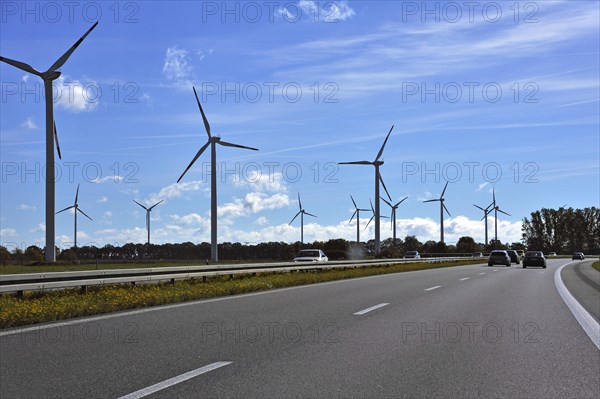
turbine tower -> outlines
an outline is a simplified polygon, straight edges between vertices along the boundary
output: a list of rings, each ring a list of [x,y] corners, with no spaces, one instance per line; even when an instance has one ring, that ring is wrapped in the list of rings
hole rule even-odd
[[[487,247],[488,243],[488,221],[487,216],[492,212],[493,208],[490,207],[494,206],[492,202],[491,204],[484,208],[474,204],[473,205],[484,212],[484,215],[481,220],[485,220],[485,244]]]
[[[450,216],[451,216],[450,212],[449,212],[444,204],[445,198],[444,200],[444,196],[447,186],[448,186],[448,182],[446,182],[446,184],[440,196],[440,198],[423,201],[424,203],[429,202],[435,202],[439,201],[440,203],[440,240],[443,244],[444,242],[444,209],[448,214]]]
[[[165,200],[162,200],[148,208],[135,200],[132,200],[138,205],[146,210],[146,218],[147,238],[147,244],[150,245],[150,213],[154,207],[155,207],[164,201]]]
[[[303,244],[303,226],[304,222],[303,222],[305,214],[316,218],[318,216],[306,212],[302,206],[299,193],[298,192],[298,197],[299,211],[290,222],[289,225],[296,219],[299,214],[301,218],[301,244]]]
[[[358,207],[352,196],[351,195],[351,199],[354,205],[355,209],[354,213],[353,213],[351,218],[348,223],[351,223],[355,215],[356,217],[356,221],[357,225],[356,229],[357,231],[357,235],[356,242],[360,244],[360,211],[369,211],[369,209],[364,209],[358,208]]]
[[[211,258],[214,262],[218,261],[217,228],[217,186],[216,163],[216,145],[218,144],[223,146],[239,148],[258,151],[258,149],[222,141],[220,137],[211,135],[211,128],[202,108],[196,92],[195,87],[193,89],[208,137],[207,141],[200,149],[177,181],[178,184],[183,177],[209,145],[211,146]]]
[[[45,253],[45,259],[48,263],[56,261],[55,244],[55,177],[53,172],[55,164],[53,145],[55,140],[60,159],[60,154],[54,121],[53,108],[53,102],[52,81],[56,80],[62,73],[57,69],[61,68],[75,50],[93,29],[97,26],[98,22],[95,22],[92,27],[47,70],[44,73],[37,70],[25,63],[0,56],[0,60],[15,67],[38,76],[44,81],[45,108],[46,110],[45,122],[46,130],[46,183],[45,196],[46,200],[45,223],[46,232]]]
[[[74,204],[70,206],[65,208],[55,214],[58,214],[65,211],[66,211],[70,209],[74,209],[74,245],[75,251],[77,248],[77,212],[79,212],[92,221],[93,221],[86,213],[79,208],[78,203],[78,199],[79,185],[78,183],[75,199]]]
[[[408,196],[399,201],[394,205],[392,205],[392,203],[388,201],[383,198],[381,198],[391,209],[391,218],[393,233],[393,241],[394,247],[396,244],[396,211],[400,204],[405,201],[408,197]]]
[[[492,202],[494,212],[495,230],[495,244],[496,244],[498,240],[497,223],[497,216],[498,212],[502,213],[506,215],[511,216],[511,215],[504,211],[500,209],[500,207],[496,204],[495,191],[495,187],[493,190],[493,204]]]
[[[393,124],[385,139],[374,161],[365,161],[343,162],[338,162],[338,164],[368,165],[373,165],[375,168],[375,205],[374,209],[375,227],[375,251],[378,256],[380,253],[380,200],[379,202],[380,194],[380,188],[379,183],[381,183],[388,197],[391,202],[391,197],[384,183],[379,170],[379,167],[384,164],[384,161],[380,160],[384,150],[385,146],[394,127]]]

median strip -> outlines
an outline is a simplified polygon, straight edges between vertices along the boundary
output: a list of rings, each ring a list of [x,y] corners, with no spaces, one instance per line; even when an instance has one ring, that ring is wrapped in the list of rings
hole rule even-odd
[[[142,389],[121,397],[118,399],[137,399],[145,397],[149,395],[185,381],[227,365],[231,364],[233,362],[225,361],[217,362],[208,365],[188,372],[161,382]]]
[[[376,305],[360,311],[354,313],[354,315],[363,315],[367,313],[385,306],[389,305],[389,303],[383,303]]]

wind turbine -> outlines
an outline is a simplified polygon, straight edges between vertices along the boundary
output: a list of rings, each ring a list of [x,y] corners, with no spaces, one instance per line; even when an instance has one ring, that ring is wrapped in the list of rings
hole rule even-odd
[[[369,220],[366,226],[365,225],[365,230],[366,230],[369,224],[374,220],[375,216],[375,211],[373,207],[373,203],[372,203],[371,199],[369,199],[371,206],[371,210],[373,214],[373,215]],[[389,218],[386,216],[379,216],[382,218]]]
[[[381,159],[385,146],[394,127],[393,124],[385,139],[374,161],[365,161],[343,162],[338,162],[338,164],[368,165],[373,165],[375,168],[375,205],[373,218],[375,218],[375,251],[378,256],[380,253],[380,200],[379,202],[380,194],[380,190],[379,183],[381,183],[391,202],[391,197],[384,183],[378,168],[385,163]]]
[[[302,206],[299,193],[298,192],[298,197],[299,211],[290,222],[289,225],[300,215],[301,219],[301,244],[303,244],[303,226],[304,222],[303,222],[305,214],[316,218],[318,216],[306,212]]]
[[[392,203],[388,201],[383,198],[381,198],[391,209],[391,217],[393,232],[393,244],[396,245],[396,210],[402,202],[403,202],[409,197],[407,196],[400,201],[398,202],[394,205],[392,205]]]
[[[138,205],[146,210],[146,218],[147,238],[147,244],[150,245],[150,213],[154,207],[155,207],[164,201],[165,200],[162,200],[148,208],[135,200],[132,200]]]
[[[93,29],[97,26],[98,22],[95,22],[92,27],[47,70],[44,73],[37,70],[25,63],[0,56],[0,60],[15,67],[38,76],[44,81],[46,120],[46,187],[45,191],[46,203],[46,207],[45,220],[46,226],[45,261],[52,262],[56,261],[55,244],[55,177],[53,172],[55,164],[53,145],[55,140],[60,159],[60,151],[54,122],[52,82],[58,78],[62,73],[58,70],[68,59],[75,50]]]
[[[74,204],[59,211],[56,214],[66,211],[70,209],[74,209],[74,248],[77,249],[77,212],[79,212],[92,221],[93,221],[86,213],[79,208],[78,203],[78,199],[79,185],[78,183],[75,199]]]
[[[435,202],[439,201],[440,203],[440,240],[443,244],[444,242],[444,223],[443,225],[444,219],[444,210],[449,214],[447,215],[451,216],[450,212],[449,212],[444,204],[445,199],[443,197],[449,182],[446,182],[446,184],[440,196],[440,198],[423,201],[424,203],[429,202]]]
[[[233,147],[258,151],[258,149],[222,141],[220,137],[211,135],[211,128],[202,108],[196,92],[195,87],[193,89],[208,137],[207,142],[202,146],[188,166],[177,181],[178,184],[186,173],[210,144],[211,148],[211,257],[214,262],[218,261],[217,228],[217,186],[216,163],[216,146],[217,144],[229,147]]]
[[[356,216],[357,224],[357,240],[356,238],[357,243],[360,243],[360,211],[369,211],[369,209],[364,209],[358,208],[358,207],[352,196],[351,195],[351,199],[354,205],[355,209],[354,213],[353,213],[351,218],[348,223],[351,223],[354,217],[355,216]]]
[[[492,202],[494,212],[495,230],[495,242],[496,244],[498,240],[497,223],[497,216],[498,212],[502,213],[506,215],[511,216],[511,215],[504,211],[500,209],[498,205],[496,204],[495,191],[495,187],[493,190],[493,204]]]
[[[487,216],[492,212],[493,208],[492,209],[493,203],[492,203],[485,208],[483,208],[477,205],[473,204],[475,207],[483,211],[484,215],[481,220],[485,220],[485,244],[487,247],[488,243],[488,221]]]

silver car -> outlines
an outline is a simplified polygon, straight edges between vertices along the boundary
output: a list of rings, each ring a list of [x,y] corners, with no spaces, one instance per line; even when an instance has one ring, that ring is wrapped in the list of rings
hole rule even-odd
[[[293,258],[293,262],[327,262],[328,258],[322,250],[318,249],[306,249],[301,251]]]

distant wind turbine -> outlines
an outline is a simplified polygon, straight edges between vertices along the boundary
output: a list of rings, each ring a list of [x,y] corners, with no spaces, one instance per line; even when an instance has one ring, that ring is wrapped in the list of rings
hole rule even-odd
[[[305,214],[316,218],[317,216],[307,212],[305,210],[302,206],[299,193],[298,192],[298,197],[299,211],[290,222],[289,225],[291,225],[294,220],[300,215],[301,219],[301,244],[303,244],[303,234],[304,216]]]
[[[358,208],[358,207],[352,196],[351,195],[351,199],[354,205],[355,209],[354,213],[353,213],[351,218],[348,223],[351,223],[354,217],[355,215],[356,217],[357,231],[357,235],[356,242],[360,244],[360,212],[363,211],[371,211],[368,209],[364,209]]]
[[[70,209],[74,209],[74,248],[77,249],[77,212],[79,212],[92,221],[93,221],[92,218],[87,215],[84,211],[79,208],[78,203],[78,199],[79,185],[78,183],[75,199],[74,204],[59,211],[56,214],[66,211]]]
[[[494,212],[495,230],[495,243],[499,242],[498,241],[497,220],[497,216],[498,212],[502,213],[508,216],[512,216],[511,215],[504,211],[500,209],[496,202],[495,193],[495,187],[493,190],[493,208]]]
[[[440,203],[440,240],[443,244],[444,242],[444,209],[448,214],[450,217],[451,215],[450,213],[444,204],[445,198],[444,200],[444,196],[447,186],[448,186],[448,182],[446,182],[446,184],[440,196],[440,198],[423,201],[424,203],[429,202],[435,202],[439,201]]]
[[[473,205],[484,212],[484,215],[481,220],[485,220],[485,244],[487,247],[488,243],[488,221],[487,217],[493,210],[492,205],[493,207],[493,203],[491,203],[491,204],[484,208],[474,204]]]
[[[44,80],[46,119],[46,171],[54,171],[55,161],[54,156],[53,143],[55,140],[60,159],[60,153],[54,120],[53,109],[53,101],[52,82],[58,78],[62,73],[57,69],[61,68],[75,50],[93,29],[98,25],[96,21],[88,31],[71,47],[45,72],[40,72],[29,65],[25,63],[0,56],[0,60],[15,67],[38,76]],[[45,192],[46,202],[46,211],[45,216],[46,228],[45,261],[52,262],[56,261],[55,245],[55,178],[54,173],[47,172],[46,175],[46,188]]]
[[[371,212],[372,210],[373,215],[369,220],[366,226],[365,225],[365,230],[366,230],[368,226],[375,218],[375,211],[371,199],[369,199],[371,207]],[[389,218],[386,216],[380,216],[380,218]]]
[[[216,145],[218,144],[223,146],[239,148],[258,151],[258,149],[222,141],[220,137],[211,135],[211,128],[202,108],[196,92],[195,87],[193,89],[208,137],[208,140],[200,149],[177,181],[179,183],[183,177],[209,145],[211,146],[211,255],[212,261],[218,261],[217,228],[217,191],[216,158]]]
[[[380,253],[380,191],[379,183],[381,183],[390,201],[391,197],[384,183],[379,170],[379,167],[384,164],[384,161],[380,160],[384,150],[385,146],[394,127],[393,125],[392,125],[374,161],[365,161],[343,162],[338,162],[338,164],[368,165],[373,165],[375,168],[375,205],[374,209],[375,229],[375,251],[378,256]]]
[[[392,205],[392,203],[388,201],[383,198],[381,198],[391,209],[391,218],[393,233],[393,244],[396,245],[396,211],[400,204],[405,201],[408,197],[408,196],[396,203],[397,204]]]
[[[165,200],[162,200],[148,208],[135,200],[132,200],[138,205],[146,210],[146,218],[147,238],[147,244],[150,245],[150,213],[154,207],[155,207],[164,201]]]

